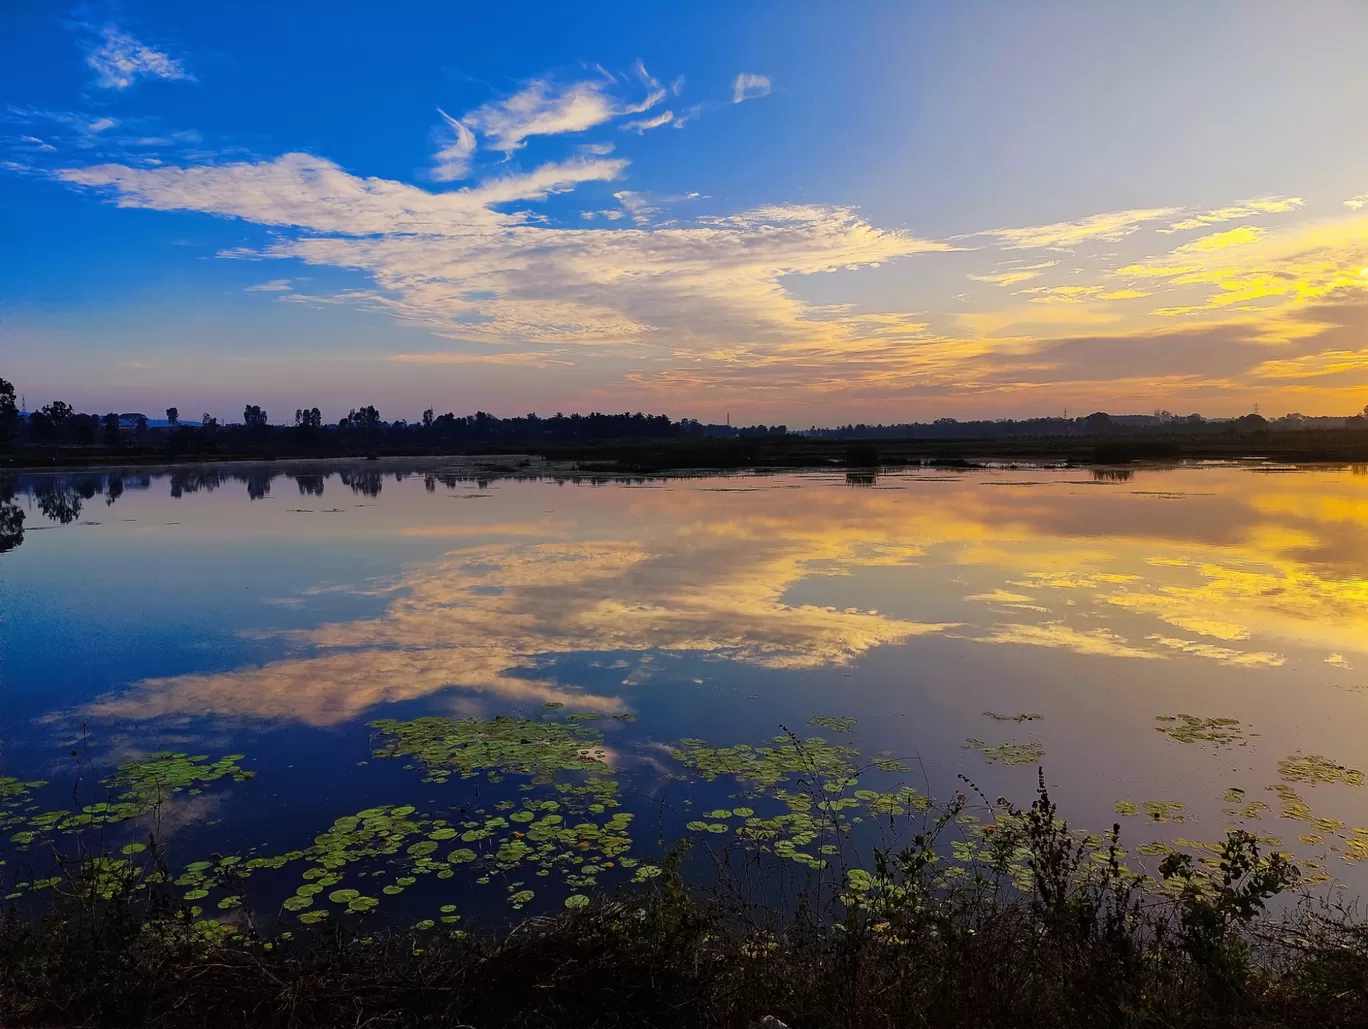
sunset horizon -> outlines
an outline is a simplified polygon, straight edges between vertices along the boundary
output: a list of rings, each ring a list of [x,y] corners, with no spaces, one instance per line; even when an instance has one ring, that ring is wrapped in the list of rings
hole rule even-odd
[[[1368,141],[1351,127],[1368,80],[1354,44],[1368,33],[1368,12],[1353,3],[1325,3],[1308,19],[1271,4],[1147,5],[1142,11],[1063,2],[1018,9],[880,5],[851,20],[817,4],[783,17],[776,6],[617,18],[611,10],[378,14],[364,8],[244,5],[230,15],[155,3],[133,7],[11,8],[4,15],[0,159],[5,247],[0,343],[8,376],[29,402],[231,413],[252,402],[274,411],[318,404],[331,419],[362,403],[412,421],[424,408],[508,414],[637,410],[795,425],[1042,416],[1077,411],[1354,415],[1368,398]],[[474,45],[517,36],[516,47]]]

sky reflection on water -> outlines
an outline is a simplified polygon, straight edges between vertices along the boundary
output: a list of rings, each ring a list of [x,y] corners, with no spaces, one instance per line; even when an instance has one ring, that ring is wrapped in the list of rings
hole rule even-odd
[[[95,744],[122,754],[172,743],[276,747],[275,761],[329,766],[337,778],[366,755],[366,720],[422,714],[528,713],[551,701],[579,711],[640,716],[608,742],[615,762],[648,766],[661,746],[690,735],[718,742],[757,741],[818,714],[853,715],[860,746],[915,758],[933,793],[952,792],[961,771],[990,793],[1027,799],[1035,768],[989,764],[965,740],[1041,745],[1048,776],[1076,819],[1109,826],[1115,802],[1179,801],[1211,837],[1230,787],[1263,798],[1281,760],[1302,751],[1363,768],[1362,722],[1368,703],[1368,479],[1349,468],[1297,471],[1218,466],[1097,477],[1078,469],[892,473],[860,486],[828,473],[616,484],[504,479],[487,482],[372,466],[343,473],[311,468],[123,476],[26,477],[11,483],[14,504],[26,513],[24,541],[0,559],[6,610],[6,763],[31,765],[86,724]],[[1248,728],[1248,747],[1185,746],[1156,731],[1156,716],[1236,717]],[[1362,826],[1368,807],[1353,786],[1314,786],[1314,806]],[[282,811],[314,803],[304,776],[277,783]],[[984,718],[984,712],[1042,714],[1024,724]],[[349,804],[347,779],[335,778],[327,793]]]

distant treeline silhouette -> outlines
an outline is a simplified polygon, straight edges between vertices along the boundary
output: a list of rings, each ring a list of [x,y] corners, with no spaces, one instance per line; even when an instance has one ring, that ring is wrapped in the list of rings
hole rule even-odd
[[[1241,432],[1329,429],[1368,430],[1368,411],[1349,417],[1309,417],[1296,413],[1269,420],[1254,412],[1232,419],[1208,419],[1199,414],[1178,416],[1164,410],[1151,415],[1113,415],[1100,411],[1078,418],[1048,417],[1026,419],[968,420],[941,418],[929,423],[919,422],[888,424],[852,424],[831,428],[810,428],[804,434],[816,438],[853,440],[934,439],[993,439],[1093,435],[1123,435],[1134,432],[1189,435],[1195,433],[1233,430]]]
[[[352,409],[334,424],[324,424],[319,407],[297,408],[291,424],[272,423],[267,409],[253,403],[246,406],[240,423],[225,423],[205,412],[197,423],[182,421],[178,407],[167,407],[163,424],[156,424],[143,413],[80,413],[64,401],[55,401],[32,412],[19,411],[13,385],[0,378],[0,439],[19,444],[114,445],[152,441],[178,443],[188,449],[210,437],[245,436],[259,440],[273,436],[297,444],[332,436],[400,443],[406,440],[422,440],[453,444],[552,445],[635,439],[708,438],[741,438],[788,434],[788,426],[762,424],[740,427],[640,413],[528,415],[502,418],[479,410],[472,415],[436,414],[429,408],[418,421],[385,420],[373,404]]]
[[[18,409],[14,386],[0,378],[0,440],[34,444],[121,445],[138,441],[180,442],[185,448],[209,436],[277,437],[299,444],[331,435],[354,440],[365,437],[392,442],[433,441],[448,445],[483,444],[555,446],[622,440],[725,439],[791,435],[785,424],[737,426],[645,413],[526,415],[502,418],[481,410],[467,416],[426,410],[418,420],[385,420],[374,404],[352,409],[335,423],[325,424],[318,406],[296,408],[292,423],[272,422],[266,409],[256,403],[245,406],[241,422],[223,423],[206,412],[197,424],[182,421],[177,407],[167,407],[164,421],[155,423],[142,413],[79,413],[67,402],[55,401],[27,414]],[[1123,435],[1135,431],[1186,434],[1234,429],[1241,432],[1329,429],[1368,430],[1368,410],[1352,417],[1308,417],[1296,413],[1269,420],[1255,413],[1232,419],[1208,419],[1199,414],[1177,415],[1162,410],[1150,415],[1115,415],[1099,411],[1080,417],[962,420],[942,417],[929,422],[861,423],[825,428],[815,426],[791,432],[808,438],[840,440],[983,439],[1093,435]]]

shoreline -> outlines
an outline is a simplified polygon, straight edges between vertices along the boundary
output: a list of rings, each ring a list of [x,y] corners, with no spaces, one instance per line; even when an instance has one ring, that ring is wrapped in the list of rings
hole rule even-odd
[[[356,447],[334,448],[289,446],[183,450],[162,446],[26,446],[0,451],[0,473],[115,468],[155,469],[198,465],[453,461],[498,473],[518,473],[535,465],[558,474],[671,474],[755,470],[807,470],[843,468],[866,471],[916,466],[973,468],[980,462],[1112,467],[1208,460],[1258,460],[1299,464],[1368,464],[1368,435],[1357,433],[1306,432],[1292,433],[1091,436],[988,439],[881,439],[829,440],[795,435],[716,440],[642,439],[595,443],[469,448]]]

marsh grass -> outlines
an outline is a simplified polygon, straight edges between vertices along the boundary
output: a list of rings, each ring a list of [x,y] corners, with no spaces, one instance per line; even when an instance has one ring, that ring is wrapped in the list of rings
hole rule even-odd
[[[966,801],[928,812],[919,832],[873,855],[872,871],[849,869],[834,890],[831,877],[770,857],[717,850],[707,886],[684,879],[686,843],[669,851],[656,878],[505,930],[379,929],[372,917],[269,934],[244,907],[229,913],[239,938],[216,938],[197,929],[186,904],[171,888],[155,838],[148,840],[140,890],[132,873],[111,877],[97,855],[81,855],[43,913],[26,919],[13,909],[0,918],[0,1024],[7,1026],[223,1026],[726,1027],[751,1025],[769,1014],[797,1028],[846,1026],[1360,1026],[1368,1024],[1368,930],[1352,913],[1286,894],[1297,879],[1284,857],[1262,854],[1254,836],[1230,832],[1212,868],[1176,855],[1164,861],[1157,883],[1126,869],[1115,826],[1100,847],[1089,845],[1059,817],[1042,781],[1033,805],[1020,810],[1003,805],[971,864],[948,878],[941,855]]]

